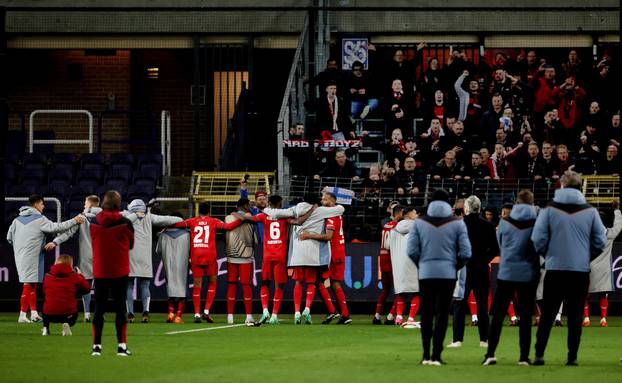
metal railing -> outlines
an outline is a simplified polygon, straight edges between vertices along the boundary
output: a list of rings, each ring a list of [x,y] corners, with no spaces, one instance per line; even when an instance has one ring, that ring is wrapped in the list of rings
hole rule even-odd
[[[163,159],[162,168],[162,176],[171,176],[171,115],[170,111],[162,110],[161,113],[161,127],[160,131],[161,145],[161,154]]]
[[[307,45],[309,32],[309,24],[308,17],[306,17],[304,26],[299,39],[297,47],[289,74],[285,91],[282,101],[277,122],[277,128],[278,184],[281,185],[290,177],[290,168],[288,159],[283,154],[283,140],[289,139],[289,130],[293,122],[300,121],[304,121],[304,102],[306,98],[304,90],[303,81],[304,76],[309,74],[309,54]]]
[[[59,144],[63,145],[68,144],[89,144],[89,153],[93,153],[93,115],[87,110],[71,110],[49,109],[41,109],[39,110],[35,110],[30,113],[29,120],[29,152],[33,154],[34,144]],[[88,139],[84,140],[72,139],[54,139],[50,140],[44,139],[34,139],[34,118],[41,114],[86,114],[88,119]]]
[[[51,197],[46,197],[44,201],[48,202],[50,201],[55,203],[56,207],[56,213],[57,217],[56,221],[59,223],[62,222],[62,209],[61,202],[57,198]],[[28,202],[29,198],[27,197],[4,197],[5,202]],[[55,249],[55,254],[57,258],[60,254],[60,244]]]

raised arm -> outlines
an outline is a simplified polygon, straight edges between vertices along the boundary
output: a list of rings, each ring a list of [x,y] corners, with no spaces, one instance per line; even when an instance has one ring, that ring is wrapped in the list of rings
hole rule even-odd
[[[602,252],[605,248],[607,244],[607,233],[606,229],[603,224],[597,211],[594,208],[594,215],[591,233],[591,247],[598,251],[598,253]]]
[[[463,122],[466,118],[469,99],[469,93],[462,88],[463,80],[468,76],[468,72],[464,71],[466,72],[459,76],[454,85],[454,88],[459,98],[459,114],[458,119]]]
[[[336,205],[338,206],[330,207],[322,206],[315,209],[311,216],[315,219],[325,219],[329,218],[343,215],[345,208],[340,205]]]
[[[41,219],[40,230],[47,234],[54,234],[65,231],[76,225],[85,221],[85,216],[78,215],[70,220],[63,221],[65,222],[55,223],[44,217]]]
[[[613,227],[608,229],[607,230],[607,239],[611,240],[615,240],[622,230],[622,214],[620,210],[616,209],[614,212],[614,220]]]
[[[68,240],[79,231],[80,227],[79,225],[75,225],[68,230],[57,235],[52,242],[56,245],[60,245]]]
[[[152,225],[155,226],[161,227],[165,226],[169,226],[177,223],[183,221],[183,219],[179,217],[173,216],[165,216],[153,214],[150,213],[151,221]]]
[[[317,208],[316,206],[312,206],[304,215],[300,216],[297,218],[292,218],[288,219],[288,223],[291,225],[302,225],[311,215],[315,210]]]
[[[288,218],[292,218],[297,216],[295,207],[288,208],[286,209],[277,209],[268,207],[263,210],[265,214],[273,218],[277,219]]]

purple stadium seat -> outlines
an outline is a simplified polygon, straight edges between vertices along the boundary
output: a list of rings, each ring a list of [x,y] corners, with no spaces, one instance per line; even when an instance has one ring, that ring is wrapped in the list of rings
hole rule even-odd
[[[109,168],[107,173],[106,178],[118,178],[123,179],[127,182],[131,179],[133,171],[131,165],[127,164],[123,164],[111,164]]]
[[[146,164],[152,164],[157,165],[160,169],[163,161],[162,156],[160,153],[146,153],[148,154],[143,154],[139,155],[138,160],[138,168]]]
[[[99,153],[87,153],[82,155],[80,158],[80,167],[81,169],[85,169],[85,165],[90,164],[97,164],[102,166],[102,168],[103,168],[105,161],[104,155]]]
[[[124,164],[129,165],[131,169],[132,168],[134,167],[135,160],[133,154],[129,153],[115,153],[110,155],[109,162],[111,166],[117,164]]]
[[[46,167],[48,162],[48,155],[45,153],[40,152],[36,152],[32,153],[26,153],[22,159],[22,162],[24,166],[31,164],[39,164],[43,166],[44,167]]]
[[[48,183],[55,181],[61,181],[59,180],[65,181],[70,184],[73,179],[73,170],[69,165],[69,167],[59,164],[58,164],[48,172]]]
[[[14,185],[10,186],[7,191],[7,197],[28,197],[31,195],[36,193],[39,185],[36,183],[24,183],[26,184]]]

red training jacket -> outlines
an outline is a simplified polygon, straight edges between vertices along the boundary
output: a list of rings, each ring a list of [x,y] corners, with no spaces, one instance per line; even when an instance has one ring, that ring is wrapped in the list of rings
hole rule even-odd
[[[130,271],[129,252],[133,246],[134,238],[134,230],[131,221],[124,217],[117,211],[104,210],[96,216],[95,222],[90,225],[90,232],[92,241],[93,257],[93,274],[94,278],[118,278],[128,276]]]
[[[76,296],[83,295],[90,291],[91,287],[83,276],[74,272],[69,264],[63,263],[52,265],[50,272],[45,275],[43,283],[43,289],[45,297],[44,304],[43,313],[47,315],[65,315],[77,313],[77,305]]]

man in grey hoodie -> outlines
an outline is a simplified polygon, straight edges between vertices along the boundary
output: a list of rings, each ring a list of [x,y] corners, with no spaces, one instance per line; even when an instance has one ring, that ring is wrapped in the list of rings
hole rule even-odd
[[[23,289],[20,301],[20,311],[18,322],[23,323],[38,322],[42,320],[37,311],[36,304],[36,290],[37,284],[43,282],[44,270],[44,251],[45,238],[47,234],[53,234],[64,231],[77,224],[83,223],[85,218],[79,215],[69,220],[59,223],[52,222],[42,214],[45,207],[43,198],[38,195],[33,195],[29,197],[29,206],[24,206],[19,209],[19,216],[14,219],[7,233],[7,241],[13,248],[16,266],[20,283],[23,283]],[[26,315],[29,306],[31,311],[30,321]]]
[[[568,353],[567,366],[578,366],[577,357],[581,335],[583,306],[589,285],[590,260],[596,258],[604,249],[607,243],[606,230],[596,209],[587,204],[581,192],[582,180],[580,174],[567,170],[561,178],[561,189],[556,190],[554,200],[548,207],[541,211],[536,221],[531,238],[538,253],[544,254],[546,275],[544,281],[544,300],[541,319],[536,336],[537,340],[535,345],[536,355],[533,365],[544,365],[544,354],[555,316],[561,303],[565,302],[568,319]]]
[[[497,233],[497,237],[500,247],[500,260],[497,278],[497,287],[493,301],[492,308],[493,317],[489,333],[488,350],[483,365],[491,365],[496,364],[495,351],[498,344],[507,309],[513,297],[517,294],[518,296],[520,351],[519,365],[529,365],[530,361],[528,357],[531,343],[531,322],[540,272],[539,257],[535,251],[531,237],[536,218],[533,193],[527,189],[518,193],[517,204],[513,206],[509,216],[501,219]]]
[[[62,233],[58,234],[54,240],[45,246],[45,250],[49,251],[68,240],[79,231],[79,269],[81,274],[89,283],[92,287],[93,273],[93,266],[92,243],[90,233],[90,225],[95,219],[96,215],[102,211],[100,207],[100,198],[96,195],[91,195],[85,198],[84,210],[82,214],[86,219],[82,224],[74,226]],[[82,298],[85,316],[84,318],[85,322],[91,322],[90,313],[91,291],[83,295]]]
[[[153,233],[153,227],[166,227],[182,221],[182,218],[171,216],[160,216],[147,211],[147,205],[140,199],[134,199],[128,206],[129,212],[122,213],[133,223],[135,240],[133,248],[130,251],[130,271],[127,292],[127,298],[128,320],[131,324],[135,320],[134,309],[134,282],[136,278],[139,282],[143,308],[142,323],[149,323],[150,289],[150,282],[153,275],[152,259]]]
[[[438,366],[443,364],[441,356],[448,320],[448,316],[453,292],[456,284],[457,272],[471,257],[471,247],[465,223],[452,215],[448,192],[442,189],[434,191],[432,202],[428,205],[426,214],[413,222],[407,245],[407,253],[418,268],[421,305],[421,326],[423,349],[423,357],[422,364]],[[430,343],[433,337],[433,352],[430,354]]]

